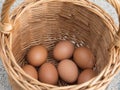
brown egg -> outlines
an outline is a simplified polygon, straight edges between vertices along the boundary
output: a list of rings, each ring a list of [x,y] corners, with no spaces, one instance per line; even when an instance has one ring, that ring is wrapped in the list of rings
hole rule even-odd
[[[47,58],[48,54],[47,49],[43,46],[37,45],[39,46],[35,46],[30,49],[27,55],[27,59],[29,63],[30,64],[34,66],[39,66],[45,62]]]
[[[38,74],[36,69],[34,69],[36,68],[31,65],[26,65],[21,68],[26,72],[24,73],[26,73],[32,77],[36,79],[38,79]]]
[[[66,59],[64,60],[62,60],[58,65],[58,71],[60,76],[62,80],[66,81],[68,83],[72,83],[76,81],[78,77],[78,70],[77,66],[72,60]]]
[[[88,81],[96,76],[96,72],[91,69],[85,69],[85,70],[81,72],[78,78],[78,84],[84,83]]]
[[[55,85],[57,84],[58,78],[58,73],[56,68],[53,64],[49,63],[44,63],[39,69],[38,74],[39,72],[39,80],[44,83]]]
[[[90,50],[91,49],[89,49],[85,47],[78,47],[80,48],[76,48],[73,56],[74,60],[76,63],[81,69],[92,68],[94,67],[95,63],[94,55],[93,54]]]
[[[57,60],[61,60],[71,58],[74,51],[74,46],[70,41],[64,40],[62,41],[60,41],[55,47],[53,51],[54,58]]]

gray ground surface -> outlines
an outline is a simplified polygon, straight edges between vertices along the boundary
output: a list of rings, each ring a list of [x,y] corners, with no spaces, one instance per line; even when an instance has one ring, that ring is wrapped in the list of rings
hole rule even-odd
[[[106,2],[106,0],[89,0],[95,3],[101,7],[108,13],[111,15],[114,20],[116,24],[118,24],[118,20],[117,15],[115,10],[111,5]],[[11,85],[10,87],[9,82],[7,78],[7,75],[1,61],[0,62],[0,90],[11,90]],[[120,90],[120,72],[119,74],[115,76],[115,77],[108,87],[107,90]],[[13,6],[11,10],[14,8],[24,0],[16,0],[16,2]],[[5,0],[0,0],[0,10],[1,12],[2,5],[4,1]]]

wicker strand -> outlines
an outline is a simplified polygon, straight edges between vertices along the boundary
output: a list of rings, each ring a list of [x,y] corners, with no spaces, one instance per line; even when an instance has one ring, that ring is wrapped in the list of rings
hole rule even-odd
[[[10,33],[8,32],[12,30],[12,25],[10,24],[9,15],[10,8],[12,4],[13,4],[15,0],[6,0],[4,4],[2,9],[1,20],[0,27],[0,31],[6,34],[6,33]]]
[[[7,32],[12,30],[12,25],[10,23],[9,14],[10,8],[15,1],[16,0],[5,0],[5,3],[3,5],[1,17],[1,21],[3,25],[1,26],[0,24],[0,31],[5,31],[5,34],[7,30]],[[113,5],[117,12],[119,17],[119,22],[120,20],[120,4],[119,0],[107,0],[109,3]],[[26,2],[30,1],[28,2],[38,1],[36,0],[25,0]],[[120,31],[119,29],[118,34],[120,37]],[[84,0],[86,1],[88,0]],[[120,24],[119,25],[120,27]]]
[[[112,6],[116,9],[118,16],[120,22],[120,1],[118,0],[107,0],[111,5],[112,3]],[[120,29],[118,32],[118,35],[120,35]],[[119,26],[120,28],[120,24],[119,22]]]
[[[120,1],[118,0],[107,0],[109,3],[113,5],[113,6],[116,10],[118,14],[119,22],[120,20]],[[113,44],[114,45],[118,47],[120,47],[120,21],[119,24],[119,29],[117,33],[116,39]]]
[[[16,0],[5,0],[5,3],[3,5],[1,17],[1,22],[4,23],[10,23],[9,16],[9,12],[12,5],[15,1]]]
[[[116,10],[118,14],[119,20],[120,22],[120,1],[118,0],[107,0],[109,3],[113,5],[113,6]],[[118,34],[120,37],[120,31],[119,29]],[[120,28],[120,24],[119,22],[119,26]]]
[[[0,32],[1,32],[5,34],[11,33],[8,31],[11,31],[13,28],[11,24],[9,23],[3,23],[5,24],[0,23]]]

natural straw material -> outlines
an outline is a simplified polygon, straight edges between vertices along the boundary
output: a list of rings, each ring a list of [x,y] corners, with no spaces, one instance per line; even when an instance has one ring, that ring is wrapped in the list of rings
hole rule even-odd
[[[118,71],[119,71],[120,67],[120,41],[119,37],[120,35],[120,31],[114,23],[111,17],[103,10],[99,7],[92,3],[86,0],[26,0],[17,8],[10,15],[9,12],[10,8],[12,4],[13,4],[15,0],[6,0],[3,6],[1,17],[0,30],[0,56],[2,60],[4,66],[7,72],[12,86],[14,90],[104,90]],[[95,68],[99,75],[87,82],[79,85],[70,85],[64,86],[66,83],[59,81],[59,86],[55,86],[42,83],[32,78],[25,73],[21,68],[26,63],[25,58],[27,50],[32,46],[42,44],[46,46],[49,51],[49,56],[47,60],[54,63],[52,52],[54,45],[60,40],[69,40],[75,43],[76,47],[82,45],[90,47],[96,58],[96,63]],[[120,4],[119,0],[108,0],[116,9],[118,13],[118,16],[120,16]]]

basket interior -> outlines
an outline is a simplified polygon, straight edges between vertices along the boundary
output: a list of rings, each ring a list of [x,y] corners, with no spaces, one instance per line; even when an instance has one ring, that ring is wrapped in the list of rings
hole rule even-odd
[[[38,5],[32,7],[28,10],[25,11],[20,17],[15,25],[13,32],[13,43],[12,45],[13,49],[13,53],[19,65],[21,66],[27,63],[25,59],[26,53],[28,49],[32,46],[41,44],[46,46],[49,51],[49,54],[48,61],[56,62],[53,59],[52,50],[56,43],[60,40],[68,40],[72,41],[75,45],[77,47],[82,45],[90,48],[94,54],[96,59],[96,69],[99,74],[109,62],[109,45],[111,44],[112,40],[109,29],[100,17],[86,8],[82,6],[68,2],[62,2],[54,1],[52,2],[42,3]]]

